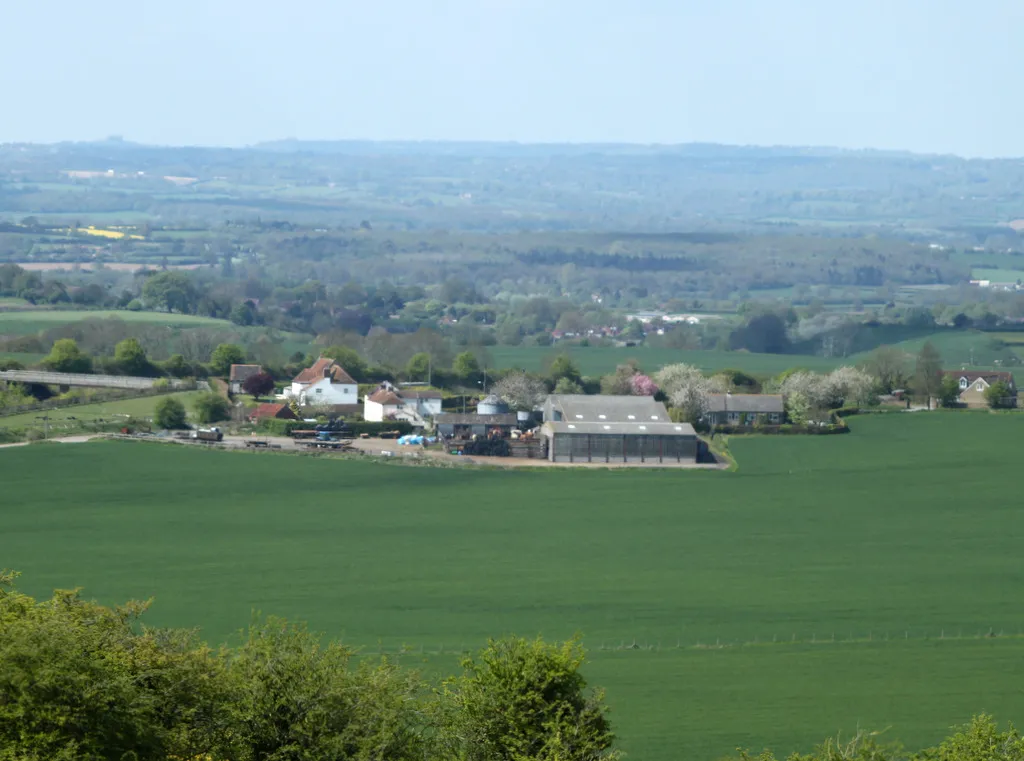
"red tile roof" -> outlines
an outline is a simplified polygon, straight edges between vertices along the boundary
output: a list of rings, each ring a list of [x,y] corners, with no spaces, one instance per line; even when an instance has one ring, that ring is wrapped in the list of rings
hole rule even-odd
[[[329,371],[332,383],[348,384],[352,385],[356,383],[346,371],[331,358],[321,357],[310,367],[303,370],[292,380],[296,383],[312,384],[325,377],[325,371]]]
[[[275,418],[290,419],[294,419],[295,415],[287,405],[278,403],[264,403],[257,406],[249,416],[252,419]]]
[[[404,402],[398,395],[393,392],[386,389],[379,389],[368,397],[368,400],[383,405],[400,405]]]

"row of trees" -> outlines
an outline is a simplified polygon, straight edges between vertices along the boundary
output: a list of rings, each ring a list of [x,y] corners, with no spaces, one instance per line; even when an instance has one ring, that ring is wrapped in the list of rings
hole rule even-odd
[[[235,344],[219,344],[213,349],[205,363],[189,362],[181,354],[176,354],[161,362],[151,361],[146,350],[137,338],[127,338],[117,342],[112,357],[94,357],[82,350],[74,339],[65,338],[54,341],[49,353],[41,362],[42,367],[55,372],[70,373],[99,373],[145,377],[171,376],[180,378],[211,375],[224,377],[228,375],[231,365],[245,362],[247,354],[243,348]]]
[[[513,638],[490,642],[479,654],[462,660],[463,673],[433,685],[395,659],[358,657],[356,651],[277,618],[254,619],[237,647],[212,648],[199,640],[194,631],[151,629],[140,620],[148,605],[134,602],[112,609],[83,599],[75,592],[56,592],[50,600],[36,600],[16,590],[10,573],[0,575],[0,759],[51,761],[165,761],[172,758],[214,761],[407,761],[599,761],[619,758],[601,692],[590,690],[581,672],[585,656],[578,640],[557,644]]]

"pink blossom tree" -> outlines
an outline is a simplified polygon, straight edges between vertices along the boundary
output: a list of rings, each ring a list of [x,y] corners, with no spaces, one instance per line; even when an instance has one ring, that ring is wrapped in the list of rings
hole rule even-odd
[[[642,396],[653,396],[658,393],[658,387],[651,377],[638,373],[633,375],[630,381],[633,395]]]

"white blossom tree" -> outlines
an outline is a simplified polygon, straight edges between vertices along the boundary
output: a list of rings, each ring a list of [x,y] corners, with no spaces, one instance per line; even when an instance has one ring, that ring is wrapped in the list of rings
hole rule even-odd
[[[875,379],[868,373],[856,367],[845,366],[835,369],[829,376],[830,392],[839,403],[834,406],[867,406],[872,403],[874,396]]]
[[[516,371],[508,374],[494,384],[491,390],[512,408],[521,411],[533,411],[538,405],[542,403],[547,394],[547,388],[543,381],[524,372]]]
[[[871,375],[857,368],[845,366],[825,375],[802,371],[791,374],[784,379],[779,386],[779,391],[786,396],[788,416],[795,422],[806,422],[810,419],[817,420],[827,419],[827,411],[844,405],[861,406],[871,404],[875,380]]]
[[[680,410],[687,421],[693,423],[700,421],[707,413],[709,405],[709,395],[713,393],[722,393],[725,389],[717,382],[706,377],[697,367],[680,363],[666,366],[655,375],[654,380],[668,398],[672,406]]]

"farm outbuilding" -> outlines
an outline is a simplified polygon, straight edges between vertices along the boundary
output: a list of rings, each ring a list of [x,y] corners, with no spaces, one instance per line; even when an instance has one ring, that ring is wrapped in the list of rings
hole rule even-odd
[[[481,437],[490,435],[493,431],[499,431],[502,436],[506,437],[510,435],[512,430],[517,427],[517,417],[515,413],[497,414],[469,414],[447,413],[435,416],[434,420],[439,434],[446,437],[464,438],[474,435]]]
[[[704,419],[712,425],[752,425],[756,422],[778,424],[785,421],[785,404],[782,395],[756,394],[712,394],[708,396],[708,408]]]
[[[628,396],[602,396],[552,395],[545,404],[545,422],[541,430],[547,442],[548,458],[554,462],[593,462],[642,464],[695,463],[698,456],[699,442],[693,427],[689,424],[672,422],[663,404],[650,397]]]
[[[230,366],[229,381],[229,388],[231,393],[236,394],[242,393],[245,381],[254,376],[264,372],[263,366],[256,364],[233,364]]]

